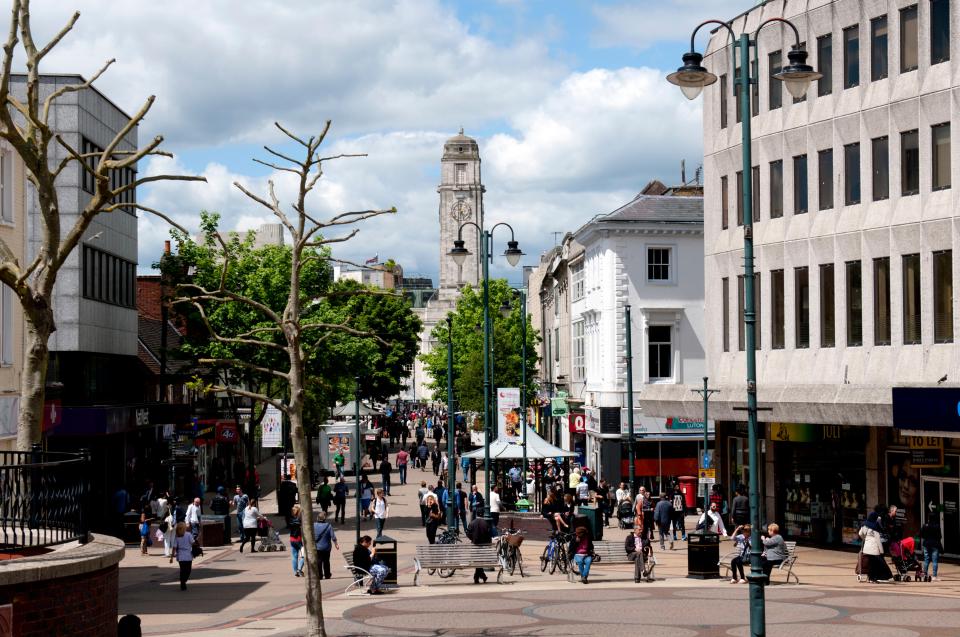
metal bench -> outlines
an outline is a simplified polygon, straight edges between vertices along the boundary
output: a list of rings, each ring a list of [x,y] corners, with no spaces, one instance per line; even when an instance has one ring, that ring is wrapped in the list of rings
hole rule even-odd
[[[790,583],[791,576],[795,580],[796,584],[800,584],[797,574],[792,571],[797,559],[796,549],[797,545],[797,541],[784,541],[788,551],[788,556],[782,563],[775,567],[771,573],[771,582],[773,578],[773,574],[777,572],[786,573],[785,583]],[[739,554],[739,550],[733,550],[721,557],[717,565],[725,571],[722,575],[724,578],[732,576],[731,560]],[[745,571],[749,571],[749,560],[744,565]]]
[[[414,577],[414,585],[418,585],[422,570],[428,570],[446,571],[451,576],[453,571],[459,569],[493,568],[497,569],[497,582],[502,584],[503,568],[495,545],[448,544],[416,545],[414,561],[415,572]]]
[[[596,568],[611,565],[619,566],[626,565],[634,566],[634,561],[628,558],[624,548],[623,542],[609,541],[594,541],[594,554],[599,557],[599,561],[594,560],[591,565],[591,571]],[[650,567],[645,579],[648,583],[654,580],[653,572],[657,563],[651,547],[650,560]],[[579,574],[571,554],[570,565],[567,575],[569,581],[573,582]]]
[[[354,579],[344,590],[344,594],[348,596],[353,595],[364,594],[372,579],[372,575],[367,571],[359,567],[353,565],[353,553],[348,551],[342,553],[346,563],[345,567],[350,571]]]

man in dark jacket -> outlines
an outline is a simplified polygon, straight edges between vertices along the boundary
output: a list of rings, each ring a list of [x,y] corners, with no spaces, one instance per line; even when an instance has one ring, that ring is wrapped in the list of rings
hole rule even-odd
[[[289,523],[292,508],[296,501],[298,493],[296,483],[292,481],[290,474],[284,474],[282,480],[277,489],[277,495],[278,515],[283,516],[284,520]]]
[[[659,531],[660,545],[661,550],[665,550],[664,542],[666,537],[670,536],[670,526],[673,516],[674,509],[672,501],[668,499],[666,493],[661,493],[660,498],[656,505],[653,513],[653,517]],[[673,541],[671,538],[670,543],[670,549],[673,550]]]
[[[736,490],[736,494],[731,503],[731,513],[734,527],[741,526],[750,522],[750,511],[749,500],[745,494],[744,489],[741,487]]]
[[[475,516],[469,525],[466,530],[466,535],[474,545],[490,545],[492,542],[492,535],[487,521],[481,516]],[[476,568],[474,575],[474,583],[479,584],[481,579],[486,584],[487,577],[482,568]]]
[[[651,552],[649,539],[643,534],[641,525],[635,525],[632,532],[626,536],[624,546],[628,559],[633,560],[635,564],[634,579],[635,583],[639,583],[643,577],[649,578],[652,572],[652,568],[648,570],[647,565]]]
[[[379,467],[379,471],[381,475],[382,483],[382,487],[386,496],[390,496],[391,478],[392,466],[387,456],[385,455]]]

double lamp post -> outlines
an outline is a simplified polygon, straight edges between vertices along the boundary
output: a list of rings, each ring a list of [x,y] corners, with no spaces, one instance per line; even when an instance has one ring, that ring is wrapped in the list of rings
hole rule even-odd
[[[772,77],[784,82],[789,93],[798,99],[804,96],[811,82],[823,76],[806,63],[807,53],[801,46],[799,32],[794,24],[782,18],[770,18],[760,24],[752,36],[748,33],[735,34],[729,23],[719,20],[707,20],[696,27],[691,35],[690,51],[682,56],[683,66],[667,77],[668,81],[680,87],[685,96],[692,100],[700,94],[703,88],[716,82],[719,78],[701,65],[703,56],[695,50],[694,39],[699,29],[708,24],[713,24],[725,29],[736,44],[731,48],[733,68],[737,69],[737,51],[741,63],[732,88],[739,97],[742,143],[742,152],[744,260],[744,278],[745,290],[744,307],[747,405],[749,460],[749,485],[750,517],[752,529],[751,539],[749,587],[751,637],[765,637],[764,587],[768,579],[761,569],[761,549],[758,480],[756,364],[756,327],[753,249],[751,129],[751,96],[750,85],[757,83],[759,78],[750,78],[750,51],[752,46],[755,64],[759,69],[757,46],[759,32],[768,25],[776,23],[784,24],[793,30],[796,43],[788,54],[789,64]]]

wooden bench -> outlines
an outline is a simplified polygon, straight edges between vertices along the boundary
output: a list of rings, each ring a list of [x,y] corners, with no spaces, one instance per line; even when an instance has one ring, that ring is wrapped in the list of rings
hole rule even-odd
[[[627,557],[623,542],[613,541],[594,541],[594,552],[601,560],[594,560],[591,565],[591,571],[596,568],[611,565],[619,566],[626,565],[634,566],[634,561]],[[570,582],[575,581],[579,573],[571,554],[570,565],[567,575]],[[657,563],[651,547],[650,561],[651,563],[645,581],[649,582],[654,581],[653,572]]]
[[[780,564],[775,567],[771,573],[771,582],[773,578],[773,574],[777,572],[786,573],[785,583],[790,583],[791,576],[795,580],[796,584],[800,584],[797,574],[792,571],[797,559],[796,549],[797,545],[797,541],[784,541],[788,551],[788,557]],[[739,554],[739,550],[733,550],[721,557],[718,565],[725,571],[720,575],[723,577],[728,577],[732,576],[731,560]],[[744,565],[745,572],[749,571],[750,567],[748,560]]]
[[[442,570],[451,571],[459,569],[493,568],[497,569],[497,582],[502,583],[503,568],[495,545],[449,544],[433,544],[415,546],[414,568],[415,566],[414,585],[418,585],[422,570]]]

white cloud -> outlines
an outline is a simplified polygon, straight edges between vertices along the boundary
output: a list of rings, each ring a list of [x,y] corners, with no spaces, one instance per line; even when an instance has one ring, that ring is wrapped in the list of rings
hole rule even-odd
[[[624,46],[639,50],[647,49],[660,42],[677,41],[688,41],[693,30],[699,23],[708,19],[718,19],[728,21],[759,3],[754,0],[641,0],[637,2],[595,6],[593,12],[599,23],[590,39],[598,46]],[[707,26],[698,35],[698,46],[702,50],[712,27]],[[683,50],[677,53],[678,67],[680,57]]]

